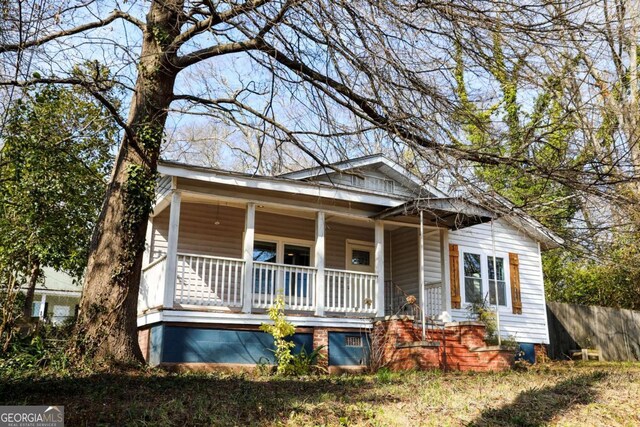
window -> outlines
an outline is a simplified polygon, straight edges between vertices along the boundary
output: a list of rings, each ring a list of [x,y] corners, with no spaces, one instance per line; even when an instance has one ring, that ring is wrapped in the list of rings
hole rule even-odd
[[[477,303],[482,302],[483,297],[482,286],[481,257],[479,254],[465,253],[464,256],[465,299],[469,303]]]
[[[276,262],[277,254],[277,243],[273,242],[266,242],[256,241],[255,243],[254,241],[253,258],[254,261],[274,263]]]
[[[375,257],[374,244],[364,241],[347,240],[346,245],[346,257],[345,261],[346,269],[352,271],[356,271],[372,273],[375,272]]]
[[[506,287],[504,265],[504,258],[496,257],[495,262],[495,266],[498,272],[497,283],[498,297],[499,305],[506,306]],[[494,261],[492,256],[487,256],[488,271],[490,304],[495,305],[496,303],[495,299],[496,289],[496,276],[494,270]]]
[[[351,255],[352,261],[352,265],[359,265],[368,266],[370,265],[370,261],[371,255],[370,251],[360,250],[356,249],[352,249]]]
[[[292,294],[304,297],[307,297],[307,290],[309,279],[307,272],[287,272],[285,275],[285,287],[284,294],[288,295]],[[310,266],[310,247],[284,244],[284,264],[288,265],[303,266]],[[295,292],[291,291],[295,288]]]
[[[41,301],[36,301],[32,302],[32,308],[31,317],[39,317],[40,309],[41,305]]]
[[[494,271],[494,261],[492,253],[483,252],[476,249],[460,250],[462,259],[461,272],[464,281],[463,288],[463,301],[468,304],[475,303],[480,303],[485,300],[492,305],[496,305],[496,286],[497,284],[499,306],[508,307],[510,303],[508,294],[506,290],[509,285],[507,278],[507,266],[505,262],[506,257],[500,254],[496,254]]]

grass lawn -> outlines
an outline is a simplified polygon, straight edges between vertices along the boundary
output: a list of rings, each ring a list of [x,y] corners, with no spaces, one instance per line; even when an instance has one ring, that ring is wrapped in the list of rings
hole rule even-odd
[[[11,379],[0,373],[0,404],[28,404],[65,405],[65,425],[128,425],[151,426],[174,425],[307,425],[311,426],[336,425],[406,426],[411,425],[514,425],[523,426],[546,425],[640,425],[640,364],[584,363],[565,362],[542,365],[527,370],[495,374],[472,374],[431,372],[383,373],[372,375],[317,377],[302,379],[276,379],[237,374],[171,374],[160,371],[131,374],[100,374],[41,379]]]

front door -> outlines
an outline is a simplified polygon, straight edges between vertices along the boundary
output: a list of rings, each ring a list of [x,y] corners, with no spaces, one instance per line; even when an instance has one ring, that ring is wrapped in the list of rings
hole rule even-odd
[[[253,257],[253,261],[265,263],[276,264],[278,255],[277,242],[260,241],[254,241]],[[254,271],[254,294],[263,294],[270,295],[273,293],[276,282],[276,277],[273,272],[267,269],[260,269],[256,268]]]
[[[273,295],[280,291],[287,297],[291,296],[297,299],[303,299],[307,297],[308,287],[313,280],[309,277],[310,272],[306,269],[296,269],[295,266],[306,267],[311,267],[311,246],[288,243],[274,239],[274,241],[262,240],[254,241],[253,261],[263,264],[254,268],[254,294]],[[273,264],[273,267],[264,264]],[[262,300],[263,296],[257,298]]]
[[[284,279],[284,294],[287,296],[292,296],[306,298],[309,279],[309,272],[305,270],[297,271],[294,269],[291,271],[286,271]],[[310,247],[285,244],[284,247],[284,264],[288,265],[297,266],[310,267]]]

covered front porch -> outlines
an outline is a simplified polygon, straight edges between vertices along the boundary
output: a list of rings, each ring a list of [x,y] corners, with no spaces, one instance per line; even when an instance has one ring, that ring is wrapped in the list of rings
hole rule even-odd
[[[448,261],[447,224],[433,215],[423,218],[422,227],[409,210],[366,216],[330,209],[322,210],[278,203],[245,201],[184,191],[172,190],[166,208],[157,211],[149,225],[138,309],[140,314],[161,310],[181,310],[226,313],[263,314],[282,295],[287,313],[306,317],[361,318],[380,317],[400,312],[407,303],[407,296],[413,295],[426,316],[435,317],[447,308],[449,273]]]

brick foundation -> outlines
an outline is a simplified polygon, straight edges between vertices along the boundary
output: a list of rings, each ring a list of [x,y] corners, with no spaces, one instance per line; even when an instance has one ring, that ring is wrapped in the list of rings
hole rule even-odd
[[[464,322],[448,325],[443,329],[429,329],[423,341],[421,328],[415,327],[411,317],[392,317],[383,321],[376,322],[372,334],[372,361],[374,368],[385,366],[393,370],[424,369],[442,369],[466,371],[499,371],[508,369],[513,365],[514,351],[502,349],[496,346],[487,346],[484,340],[485,334],[485,326],[475,322]]]
[[[319,352],[319,356],[317,360],[317,364],[319,367],[327,369],[329,364],[329,332],[327,328],[317,327],[313,329],[313,350],[323,345],[323,347]]]
[[[142,329],[138,330],[138,343],[144,359],[148,362],[149,348],[150,333],[150,329],[148,328],[146,329]]]
[[[535,359],[536,363],[544,363],[548,361],[547,345],[545,344],[534,344]]]

